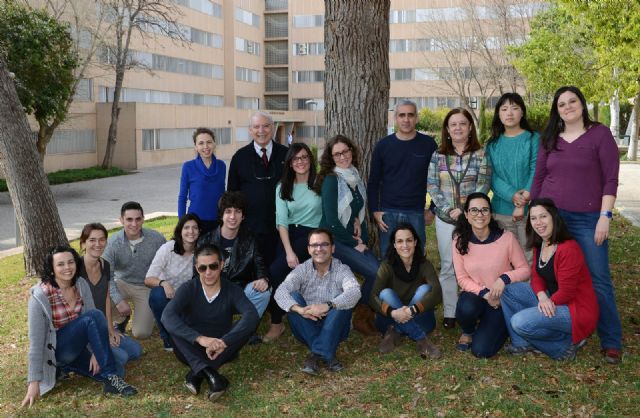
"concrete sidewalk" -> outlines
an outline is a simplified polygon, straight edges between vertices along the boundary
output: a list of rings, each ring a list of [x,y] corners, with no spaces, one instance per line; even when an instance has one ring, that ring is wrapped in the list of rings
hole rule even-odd
[[[629,219],[634,225],[640,227],[640,163],[636,162],[623,162],[620,167],[618,194],[615,206],[625,218]]]

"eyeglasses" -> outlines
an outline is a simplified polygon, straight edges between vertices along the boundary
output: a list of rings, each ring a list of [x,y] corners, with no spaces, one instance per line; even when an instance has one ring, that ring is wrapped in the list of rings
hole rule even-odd
[[[308,246],[313,249],[325,249],[327,248],[332,244],[328,242],[323,242],[321,243],[317,243],[309,244]]]
[[[309,155],[304,154],[306,155],[297,156],[293,157],[292,160],[294,162],[307,162],[309,159]]]
[[[490,208],[488,207],[484,207],[480,209],[473,207],[468,210],[468,214],[469,213],[473,216],[477,216],[480,214],[482,214],[484,216],[489,214],[490,212]]]
[[[220,264],[216,262],[215,263],[198,265],[196,269],[200,273],[204,273],[209,269],[214,272],[218,270],[220,268]]]
[[[351,154],[352,150],[350,148],[341,152],[337,152],[332,154],[332,157],[335,159],[345,158],[349,156]]]

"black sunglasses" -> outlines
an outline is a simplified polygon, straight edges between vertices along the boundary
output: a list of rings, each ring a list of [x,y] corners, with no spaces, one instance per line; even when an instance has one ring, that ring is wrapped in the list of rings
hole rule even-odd
[[[200,273],[204,273],[209,269],[213,271],[217,271],[220,267],[220,265],[217,261],[213,263],[209,264],[204,264],[198,265],[196,269]]]

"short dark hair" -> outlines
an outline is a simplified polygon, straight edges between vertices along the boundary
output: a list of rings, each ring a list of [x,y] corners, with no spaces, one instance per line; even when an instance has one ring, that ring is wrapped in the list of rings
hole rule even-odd
[[[553,230],[549,241],[551,245],[558,244],[573,238],[562,218],[553,200],[548,198],[538,198],[531,201],[529,205],[529,213],[527,217],[526,229],[527,241],[526,247],[530,249],[541,246],[542,242],[542,238],[533,230],[530,219],[531,209],[537,206],[542,206],[551,216],[553,223]]]
[[[121,217],[124,217],[125,212],[128,210],[139,210],[144,217],[144,212],[142,207],[139,202],[133,201],[128,201],[123,204],[121,208]]]
[[[58,245],[50,248],[45,256],[43,273],[42,282],[50,284],[56,288],[60,288],[55,278],[53,263],[53,259],[55,254],[67,252],[71,253],[74,259],[76,266],[76,270],[72,279],[71,285],[74,287],[79,276],[79,267],[81,260],[77,251],[68,245]]]
[[[104,225],[100,223],[89,223],[84,226],[81,232],[80,239],[79,237],[80,248],[83,249],[83,247],[90,235],[94,230],[98,230],[103,232],[106,239],[108,236],[108,232]]]
[[[247,204],[245,197],[243,193],[238,191],[226,191],[221,197],[218,204],[219,210],[219,215],[221,220],[225,210],[229,208],[235,208],[241,210],[244,216],[246,214]]]
[[[188,213],[181,217],[178,222],[173,232],[174,248],[174,252],[179,255],[184,255],[185,251],[182,236],[182,230],[188,221],[195,221],[198,227],[199,232],[201,229],[201,223],[200,219],[197,215],[192,213]]]
[[[196,140],[198,135],[202,134],[206,134],[210,135],[214,142],[215,144],[215,136],[214,132],[210,129],[205,127],[197,127],[193,133],[192,138],[195,146]]]
[[[312,235],[323,234],[327,235],[329,239],[330,244],[333,245],[334,243],[334,239],[332,234],[330,230],[323,228],[316,228],[309,232],[308,237],[308,244],[310,241],[310,239]]]
[[[216,255],[220,261],[222,258],[222,253],[219,247],[213,244],[204,244],[198,247],[197,247],[194,253],[194,264],[197,263],[198,256],[203,256]]]

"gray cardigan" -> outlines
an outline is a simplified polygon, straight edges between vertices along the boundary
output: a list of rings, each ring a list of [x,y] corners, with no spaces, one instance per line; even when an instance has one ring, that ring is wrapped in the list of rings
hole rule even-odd
[[[51,307],[48,299],[41,287],[39,282],[30,289],[31,296],[28,303],[29,346],[28,361],[28,375],[27,382],[40,381],[40,392],[42,396],[54,387],[56,382],[56,360],[55,355],[56,343],[56,331],[53,325]],[[89,286],[83,278],[79,277],[76,282],[76,286],[83,301],[82,313],[95,308],[91,292]]]

